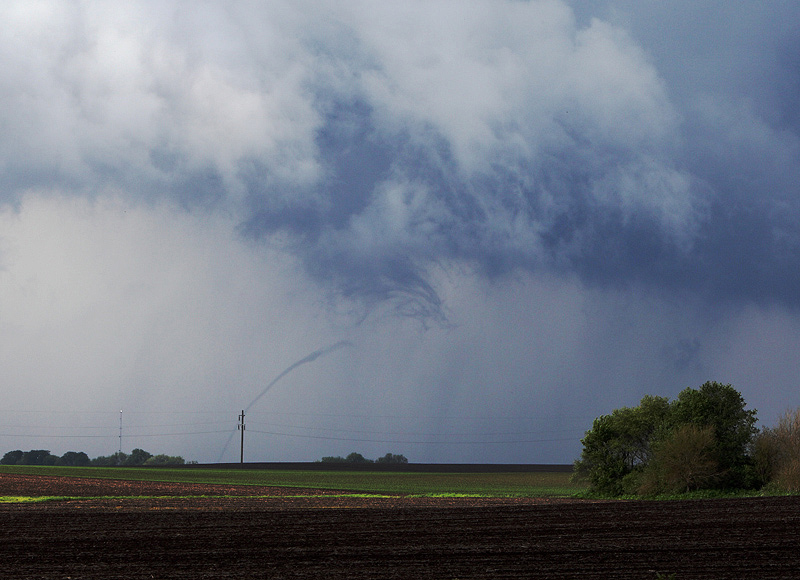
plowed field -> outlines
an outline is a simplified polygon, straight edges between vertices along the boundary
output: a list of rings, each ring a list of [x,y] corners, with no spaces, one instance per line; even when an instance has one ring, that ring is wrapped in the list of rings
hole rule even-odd
[[[800,497],[673,502],[590,502],[576,501],[379,498],[337,497],[334,492],[264,488],[123,482],[0,474],[0,495],[59,495],[85,498],[26,504],[0,503],[0,578],[18,579],[283,578],[506,578],[655,579],[657,572],[676,575],[677,580],[717,578],[800,578]],[[116,499],[120,495],[157,497]]]

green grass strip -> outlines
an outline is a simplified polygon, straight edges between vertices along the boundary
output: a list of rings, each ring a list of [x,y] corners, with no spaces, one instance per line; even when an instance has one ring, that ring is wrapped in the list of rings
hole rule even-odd
[[[65,499],[60,497],[54,496],[0,496],[0,503],[34,503],[54,500],[55,499]]]
[[[585,489],[586,485],[571,483],[569,473],[553,472],[521,473],[441,473],[348,471],[280,470],[182,468],[116,468],[25,466],[0,466],[0,472],[43,475],[84,477],[119,480],[182,483],[291,487],[336,490],[365,493],[416,495],[445,494],[473,494],[485,497],[569,497]]]

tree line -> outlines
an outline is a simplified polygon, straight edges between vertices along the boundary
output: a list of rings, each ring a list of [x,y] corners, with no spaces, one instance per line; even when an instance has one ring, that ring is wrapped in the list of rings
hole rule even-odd
[[[138,466],[181,465],[186,463],[182,456],[171,456],[163,454],[154,455],[142,449],[136,448],[129,455],[122,452],[117,452],[109,456],[100,456],[90,459],[85,452],[68,451],[61,456],[51,454],[49,450],[32,450],[24,452],[20,450],[8,451],[0,460],[0,464],[7,465],[37,465],[60,466]]]
[[[385,455],[375,460],[368,459],[359,453],[353,452],[345,457],[337,456],[322,457],[321,462],[326,463],[378,463],[401,464],[407,464],[408,460],[404,455],[388,453]]]
[[[672,401],[664,397],[645,395],[637,407],[624,407],[597,418],[582,440],[583,448],[581,456],[575,463],[575,478],[587,480],[593,493],[612,496],[673,494],[705,490],[761,489],[778,492],[800,492],[800,409],[786,412],[775,427],[758,429],[756,425],[756,410],[748,410],[741,394],[729,384],[706,382],[698,388],[686,388]]]

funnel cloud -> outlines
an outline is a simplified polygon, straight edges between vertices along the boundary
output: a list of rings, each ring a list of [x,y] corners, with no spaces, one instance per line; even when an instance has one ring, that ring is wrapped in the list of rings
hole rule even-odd
[[[336,350],[346,347],[353,347],[352,343],[348,341],[340,341],[322,349],[317,350],[289,366],[271,381],[245,408],[244,411],[248,411],[280,380],[298,367],[311,362]],[[235,432],[232,432],[225,445],[217,462],[221,462]]]
[[[319,357],[324,356],[344,347],[353,347],[352,343],[348,341],[341,341],[322,349],[315,351],[289,366],[267,385],[261,393],[257,396],[245,407],[245,411],[249,410],[281,379],[300,366],[314,361]]]

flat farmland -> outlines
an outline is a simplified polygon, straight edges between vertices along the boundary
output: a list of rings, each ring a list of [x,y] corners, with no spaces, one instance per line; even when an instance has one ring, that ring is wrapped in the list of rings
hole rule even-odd
[[[447,495],[460,494],[490,496],[543,497],[570,496],[583,489],[583,485],[570,482],[570,473],[563,471],[492,472],[479,470],[484,466],[477,466],[474,472],[423,472],[344,470],[268,469],[251,469],[121,468],[18,466],[0,466],[0,473],[63,476],[71,475],[85,478],[124,480],[132,482],[163,482],[192,484],[210,484],[239,487],[243,490],[260,486],[341,490],[368,493],[383,493],[409,495]]]
[[[651,578],[674,573],[677,580],[696,578],[799,578],[800,570],[800,497],[786,497],[655,502],[597,502],[554,497],[497,496],[493,497],[347,493],[321,488],[123,480],[14,473],[0,471],[0,495],[9,498],[62,497],[45,501],[0,503],[0,578],[136,579],[141,578]]]

